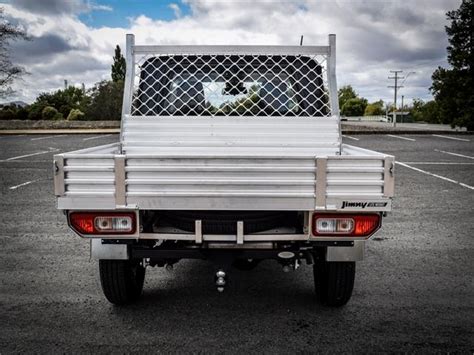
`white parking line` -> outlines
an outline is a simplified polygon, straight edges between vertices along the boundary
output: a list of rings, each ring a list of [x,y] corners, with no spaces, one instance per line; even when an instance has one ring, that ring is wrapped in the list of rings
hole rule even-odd
[[[113,134],[106,134],[108,135],[103,135],[91,137],[85,138],[84,137],[83,141],[94,140],[92,139],[97,139],[110,136]]]
[[[441,150],[435,149],[434,150],[434,151],[450,155],[466,158],[470,159],[474,159],[474,157],[461,154],[457,153],[449,152]]]
[[[387,136],[395,138],[397,138],[410,141],[416,141],[416,139],[405,137],[394,135],[387,134]]]
[[[431,176],[450,182],[464,187],[469,189],[474,190],[474,186],[471,186],[452,179],[435,174],[420,169],[401,162],[396,162],[396,164],[400,165],[418,172]]]
[[[20,187],[28,185],[36,182],[42,180],[40,179],[35,179],[37,180],[28,181],[24,183],[17,185],[9,187],[10,190],[14,190],[19,188]]]
[[[42,137],[32,138],[31,141],[35,141],[40,140],[54,138],[67,136],[65,134],[63,135],[58,135],[50,136]]]
[[[10,161],[19,159],[33,156],[50,153],[55,152],[56,152],[60,149],[51,149],[53,150],[43,151],[42,151],[30,154],[19,156],[9,158],[4,160],[5,161]]]
[[[444,138],[448,139],[461,141],[470,142],[470,140],[469,139],[465,139],[453,137],[448,136],[440,135],[433,134],[432,136],[437,137]]]
[[[359,138],[357,138],[345,135],[342,135],[343,137],[358,141],[359,141]]]
[[[50,160],[33,160],[9,160],[11,161],[4,160],[0,160],[0,163],[18,163],[22,164],[29,163],[49,163],[52,161]]]
[[[402,162],[406,164],[421,165],[474,165],[474,163],[466,162]]]

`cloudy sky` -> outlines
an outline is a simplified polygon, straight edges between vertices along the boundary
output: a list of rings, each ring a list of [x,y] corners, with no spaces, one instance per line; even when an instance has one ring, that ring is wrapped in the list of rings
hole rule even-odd
[[[387,89],[389,70],[400,69],[409,74],[400,93],[408,99],[415,98],[430,99],[431,74],[438,65],[446,66],[446,54],[447,38],[443,27],[447,24],[445,12],[459,7],[461,0],[300,0],[273,1],[253,0],[226,1],[222,0],[177,0],[171,1],[141,0],[11,0],[0,2],[9,21],[23,27],[31,37],[31,41],[13,43],[12,48],[13,61],[23,66],[30,74],[14,85],[17,94],[13,98],[31,103],[39,92],[58,90],[66,78],[70,84],[89,87],[98,81],[109,78],[114,47],[117,43],[124,49],[125,33],[135,33],[137,44],[298,44],[300,35],[304,34],[304,44],[313,45],[326,44],[329,32],[337,35],[337,59],[338,85],[352,84],[358,93],[371,101],[380,99],[393,101],[393,90]]]

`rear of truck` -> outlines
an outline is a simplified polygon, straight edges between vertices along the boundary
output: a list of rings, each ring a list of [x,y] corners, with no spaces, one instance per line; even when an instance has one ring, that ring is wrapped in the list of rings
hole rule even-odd
[[[127,35],[127,64],[120,143],[55,155],[55,193],[58,199],[58,208],[65,211],[69,225],[75,233],[91,242],[91,255],[98,260],[103,291],[108,300],[116,304],[126,304],[138,299],[142,291],[146,267],[170,267],[181,259],[207,259],[215,264],[214,283],[219,291],[224,291],[232,268],[249,271],[265,258],[277,261],[285,272],[296,270],[302,262],[313,265],[316,296],[319,301],[330,306],[343,306],[351,297],[355,274],[355,262],[363,259],[365,241],[380,229],[383,215],[390,210],[394,185],[392,156],[342,144],[335,72],[335,35],[329,35],[329,46],[135,46],[133,35]]]

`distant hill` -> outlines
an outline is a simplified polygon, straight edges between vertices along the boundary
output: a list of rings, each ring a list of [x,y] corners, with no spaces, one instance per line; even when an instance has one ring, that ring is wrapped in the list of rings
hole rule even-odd
[[[14,106],[24,107],[28,105],[26,102],[22,101],[13,101],[9,102],[1,103],[0,106],[9,106],[16,105]]]

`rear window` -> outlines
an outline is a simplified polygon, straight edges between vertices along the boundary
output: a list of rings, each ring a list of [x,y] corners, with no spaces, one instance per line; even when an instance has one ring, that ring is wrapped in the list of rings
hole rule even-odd
[[[257,114],[262,110],[268,114],[286,114],[290,113],[297,114],[298,110],[297,99],[290,80],[286,75],[269,77],[254,75],[243,80],[232,83],[227,82],[224,78],[217,75],[201,75],[186,74],[177,76],[172,80],[170,89],[165,104],[170,114],[199,114],[208,113],[214,115],[220,115],[231,114],[234,110],[236,114],[244,114],[248,112]]]

